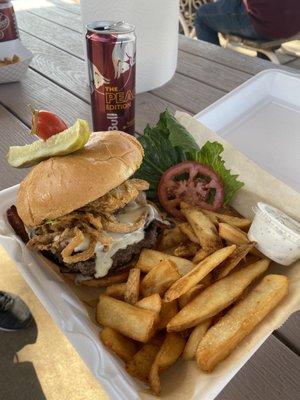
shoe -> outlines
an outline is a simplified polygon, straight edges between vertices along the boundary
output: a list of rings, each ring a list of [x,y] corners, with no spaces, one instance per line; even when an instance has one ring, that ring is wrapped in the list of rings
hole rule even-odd
[[[33,318],[31,313],[27,305],[17,296],[13,294],[6,292],[0,291],[0,329],[7,330],[16,330],[26,328],[30,326],[32,322]]]

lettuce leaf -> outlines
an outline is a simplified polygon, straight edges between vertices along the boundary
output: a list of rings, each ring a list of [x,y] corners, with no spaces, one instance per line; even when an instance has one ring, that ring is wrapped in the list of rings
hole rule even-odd
[[[166,129],[169,133],[168,138],[172,145],[173,146],[181,149],[185,152],[190,152],[200,150],[198,145],[191,134],[180,124],[178,122],[174,116],[167,110],[159,116],[164,120]]]
[[[197,161],[209,166],[216,172],[222,181],[224,188],[224,205],[228,204],[236,193],[244,184],[237,180],[238,175],[233,175],[230,170],[226,170],[221,154],[224,150],[222,145],[217,142],[208,142],[200,149],[193,137],[174,117],[167,109],[160,116],[157,125],[151,128],[148,124],[143,135],[138,138],[144,149],[145,155],[140,169],[136,172],[135,176],[149,182],[150,188],[146,195],[151,198],[156,198],[157,194],[157,187],[163,173],[172,166],[186,160]]]
[[[140,169],[136,172],[135,176],[149,182],[150,188],[147,194],[151,199],[156,197],[157,186],[162,175],[168,168],[183,161],[185,154],[173,147],[168,138],[167,132],[158,127],[151,128],[147,126],[144,131],[144,135],[138,138],[144,149],[145,154]]]
[[[232,174],[230,170],[226,169],[225,165],[225,161],[222,159],[221,154],[224,150],[222,144],[215,142],[209,142],[208,140],[199,152],[194,153],[193,158],[194,160],[206,165],[210,166],[217,174],[222,181],[224,189],[224,197],[223,204],[228,205],[236,193],[245,183],[238,181],[238,175]]]

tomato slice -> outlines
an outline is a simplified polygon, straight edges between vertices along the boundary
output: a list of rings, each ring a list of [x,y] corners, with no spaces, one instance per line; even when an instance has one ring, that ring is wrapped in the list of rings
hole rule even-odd
[[[176,218],[184,219],[180,209],[180,202],[184,201],[190,204],[195,205],[208,210],[216,210],[222,206],[224,194],[222,182],[216,173],[209,167],[200,163],[191,161],[184,161],[168,169],[161,177],[158,187],[158,195],[160,203],[166,211]]]

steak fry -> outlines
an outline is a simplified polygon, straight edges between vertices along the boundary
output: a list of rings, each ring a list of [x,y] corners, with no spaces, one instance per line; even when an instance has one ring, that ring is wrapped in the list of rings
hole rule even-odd
[[[266,275],[260,282],[246,297],[239,302],[207,332],[199,344],[196,354],[197,363],[203,371],[212,371],[218,363],[227,357],[238,345],[255,327],[288,293],[288,281],[287,277],[280,275]]]
[[[266,271],[269,265],[269,261],[264,259],[248,266],[239,271],[233,273],[209,286],[190,302],[168,323],[167,330],[171,332],[179,332],[192,327],[196,326],[207,319],[216,315],[233,303],[236,299],[240,297],[244,291],[255,279]]]
[[[184,215],[191,226],[202,248],[207,255],[211,254],[217,250],[222,248],[222,241],[215,226],[205,214],[198,208],[190,205],[184,202],[181,202],[181,210]]]

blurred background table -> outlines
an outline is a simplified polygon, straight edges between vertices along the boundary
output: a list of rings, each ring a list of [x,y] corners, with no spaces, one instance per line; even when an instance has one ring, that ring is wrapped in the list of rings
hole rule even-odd
[[[30,68],[22,82],[0,86],[0,145],[1,151],[0,166],[1,170],[0,189],[17,184],[27,171],[10,168],[3,159],[9,145],[30,142],[31,138],[27,133],[31,118],[27,106],[30,103],[41,109],[48,109],[58,114],[68,123],[72,123],[79,117],[91,121],[89,91],[86,85],[79,6],[57,0],[18,0],[15,5],[22,41],[35,55]],[[20,294],[31,308],[36,319],[37,326],[26,332],[15,334],[0,333],[0,398],[8,400],[57,400],[106,399],[107,397],[67,340],[54,324],[41,304],[19,274],[2,248],[0,258],[0,288]],[[167,107],[173,111],[181,109],[194,115],[257,73],[268,68],[274,68],[273,64],[199,41],[192,40],[180,35],[179,44],[178,67],[173,79],[163,87],[137,96],[136,118],[138,131],[142,131],[147,123],[155,124],[159,113]],[[300,348],[300,312],[290,317],[285,325],[273,334],[219,395],[217,400],[295,400],[300,394],[299,376],[300,372],[299,352]],[[285,66],[279,68],[297,72]],[[19,356],[13,359],[14,352]]]

